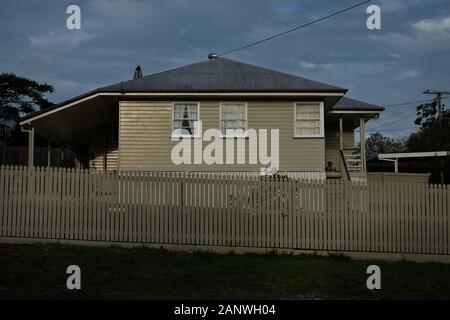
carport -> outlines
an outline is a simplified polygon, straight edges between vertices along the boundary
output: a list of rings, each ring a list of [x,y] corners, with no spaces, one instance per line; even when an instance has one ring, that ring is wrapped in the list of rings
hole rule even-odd
[[[28,151],[28,167],[34,166],[34,138],[36,134],[48,139],[48,148],[50,149],[53,142],[70,148],[77,152],[78,156],[77,167],[82,167],[86,160],[88,144],[89,139],[92,132],[99,129],[112,122],[118,122],[119,93],[107,93],[91,92],[67,101],[36,113],[22,119],[20,123],[23,131],[28,133],[29,146]]]

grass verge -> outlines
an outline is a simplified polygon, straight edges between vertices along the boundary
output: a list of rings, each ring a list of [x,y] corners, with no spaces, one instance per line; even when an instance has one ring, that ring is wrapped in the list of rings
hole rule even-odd
[[[58,299],[62,298],[89,299],[450,299],[450,265],[434,263],[390,262],[352,260],[339,255],[324,257],[316,255],[293,256],[268,254],[226,255],[198,252],[194,253],[170,252],[162,249],[105,247],[93,247],[45,244],[21,245],[0,244],[0,299]],[[366,287],[366,267],[372,264],[380,266],[382,274],[382,289],[370,291]],[[80,266],[82,278],[82,290],[67,290],[66,285],[66,267],[73,264]]]

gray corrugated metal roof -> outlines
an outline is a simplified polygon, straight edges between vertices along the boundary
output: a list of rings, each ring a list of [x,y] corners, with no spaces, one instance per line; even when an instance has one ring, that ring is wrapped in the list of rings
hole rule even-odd
[[[224,58],[218,59],[205,61],[166,71],[146,76],[140,79],[126,81],[97,89],[67,100],[44,110],[22,117],[22,121],[47,112],[96,93],[107,92],[231,92],[334,92],[344,93],[348,90],[293,75]],[[384,108],[358,100],[342,97],[332,108],[332,110],[361,110],[382,111]]]
[[[343,92],[347,91],[341,88],[289,74],[224,58],[219,58],[193,64],[159,73],[154,74],[138,79],[121,82],[113,85],[100,88],[99,91],[150,92],[260,92],[285,92],[289,91],[306,92],[320,92],[322,91]]]
[[[383,111],[384,109],[385,108],[379,106],[362,101],[346,97],[342,97],[330,110],[339,111],[353,110],[362,111],[366,110],[371,111]]]

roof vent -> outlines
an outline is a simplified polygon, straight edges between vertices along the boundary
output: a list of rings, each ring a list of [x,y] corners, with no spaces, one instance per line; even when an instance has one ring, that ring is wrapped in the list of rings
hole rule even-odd
[[[215,60],[219,58],[219,55],[216,53],[209,53],[208,55],[208,59],[211,60]]]
[[[141,68],[138,64],[137,66],[133,77],[134,80],[139,79],[143,77]]]

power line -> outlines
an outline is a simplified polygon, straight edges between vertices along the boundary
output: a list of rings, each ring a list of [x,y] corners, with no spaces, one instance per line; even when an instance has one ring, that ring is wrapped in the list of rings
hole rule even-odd
[[[438,120],[440,125],[442,125],[442,102],[441,104],[443,94],[450,94],[450,92],[446,91],[439,91],[435,90],[429,91],[431,90],[427,90],[422,93],[424,94],[429,94],[436,95],[436,99],[438,108]]]
[[[373,132],[371,133],[380,132],[388,132],[395,133],[397,131],[410,131],[416,128],[411,128],[407,127],[409,128],[401,128],[393,130],[386,129],[384,130],[365,130],[365,132]]]
[[[295,27],[286,31],[276,34],[255,42],[221,53],[219,53],[218,56],[222,56],[240,50],[245,49],[249,47],[254,46],[259,44],[270,40],[281,36],[292,32],[306,27],[327,19],[358,7],[363,5],[372,1],[373,0],[369,0],[362,2],[347,8],[343,9],[320,18],[307,23],[300,26]]]
[[[403,120],[408,118],[412,115],[417,112],[416,110],[412,110],[412,112],[410,112],[404,116],[399,119],[388,119],[387,122],[373,128],[370,130],[384,131],[382,130],[377,130],[379,129]],[[407,105],[415,103],[423,102],[427,102],[437,100],[435,99],[430,99],[426,100],[421,100],[403,103],[395,104],[389,106],[394,106]],[[398,113],[394,113],[394,114],[390,116],[397,117],[404,114],[411,110],[405,110]],[[441,100],[450,98],[450,96],[446,97],[441,98]],[[399,130],[397,129],[393,129],[392,131]],[[411,128],[411,130],[413,129],[415,128]]]
[[[410,112],[410,110],[406,110],[402,112],[401,112],[393,116],[397,116],[397,117],[406,113],[407,112],[409,113],[400,118],[394,119],[388,119],[388,122],[386,123],[380,124],[380,125],[373,128],[371,129],[373,130],[385,127],[385,126],[390,125],[408,118],[417,112],[416,110],[413,110],[413,112]]]
[[[384,108],[388,108],[402,106],[413,104],[426,102],[430,102],[434,100],[435,99],[428,99],[424,100],[419,100],[407,102],[395,104],[387,105],[383,106]]]
[[[419,100],[407,102],[395,104],[387,105],[382,106],[385,108],[397,107],[400,106],[404,106],[412,104],[427,102],[430,102],[436,100],[433,98],[431,99]],[[442,97],[441,100],[448,99],[450,98],[450,96],[446,96],[448,97]]]
[[[384,129],[378,130],[380,129],[368,129],[364,131],[366,132],[389,132],[394,133],[398,131],[410,131],[418,128],[412,127],[399,127],[401,128],[397,128],[390,130],[392,129]]]

